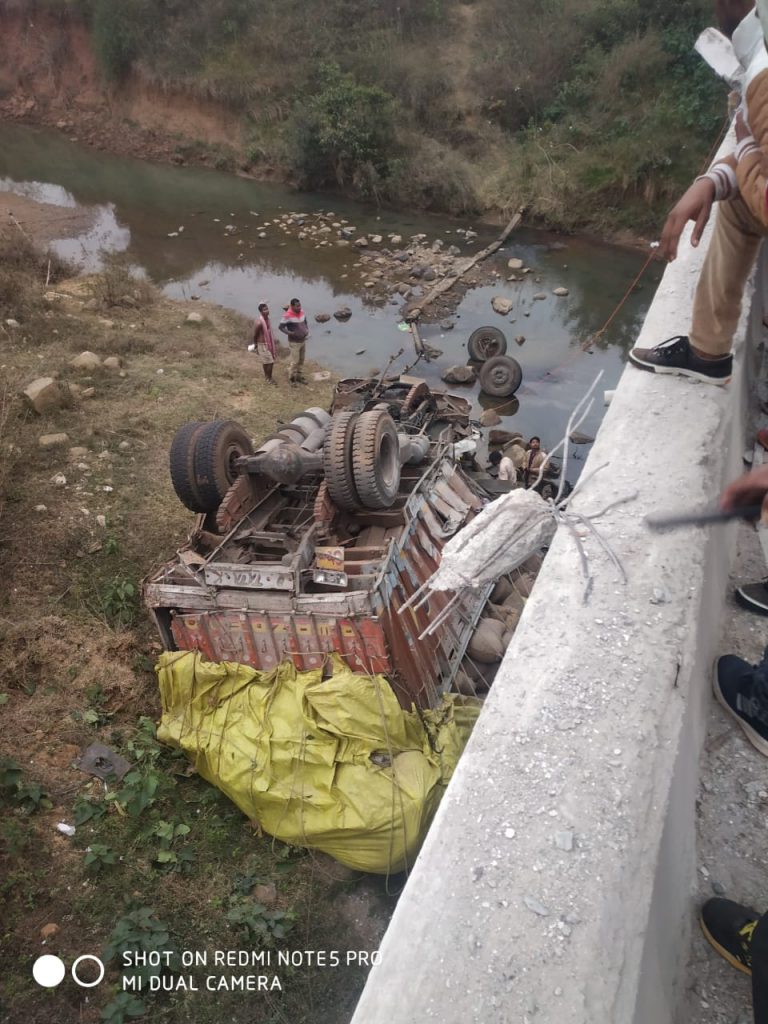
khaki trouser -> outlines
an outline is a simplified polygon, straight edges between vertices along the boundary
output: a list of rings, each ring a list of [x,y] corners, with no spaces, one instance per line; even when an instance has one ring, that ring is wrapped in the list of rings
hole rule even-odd
[[[300,377],[305,358],[306,342],[289,341],[290,362],[289,379],[294,380]]]
[[[731,351],[733,336],[739,319],[744,288],[752,268],[761,239],[768,235],[768,231],[753,216],[741,198],[718,202],[715,226],[696,289],[689,338],[693,346],[712,356],[726,355]]]

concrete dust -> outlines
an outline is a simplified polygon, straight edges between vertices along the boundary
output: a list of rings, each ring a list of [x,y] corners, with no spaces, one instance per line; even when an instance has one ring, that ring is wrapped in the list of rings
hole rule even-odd
[[[692,912],[696,916],[701,903],[713,896],[722,896],[753,907],[760,912],[768,911],[768,761],[747,740],[740,728],[712,697],[710,705],[707,732],[702,759],[698,803],[698,867]],[[732,967],[708,945],[696,924],[693,931],[681,1022],[688,1024],[752,1024],[750,978]],[[768,620],[741,608],[730,598],[727,605],[719,654],[736,654],[751,662],[759,661],[768,642]],[[756,531],[746,524],[739,526],[738,548],[731,579],[732,586],[757,580],[767,575],[765,563]]]

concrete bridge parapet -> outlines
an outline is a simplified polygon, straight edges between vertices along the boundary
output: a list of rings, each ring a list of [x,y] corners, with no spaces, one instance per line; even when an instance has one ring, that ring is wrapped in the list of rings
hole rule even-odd
[[[478,724],[407,883],[353,1019],[353,1024],[404,1024],[434,1020],[447,1024],[671,1024],[677,1011],[692,919],[690,893],[695,870],[695,800],[699,758],[734,534],[725,526],[652,535],[643,524],[647,513],[700,507],[715,500],[725,483],[740,472],[746,399],[743,368],[750,318],[746,310],[741,319],[734,380],[726,389],[626,368],[583,472],[607,465],[585,485],[572,507],[587,515],[637,491],[637,497],[594,520],[626,570],[626,584],[592,536],[583,538],[594,583],[588,602],[574,538],[562,528],[555,539]],[[682,242],[679,259],[666,270],[638,340],[647,347],[688,328],[693,294],[712,225],[698,250]]]

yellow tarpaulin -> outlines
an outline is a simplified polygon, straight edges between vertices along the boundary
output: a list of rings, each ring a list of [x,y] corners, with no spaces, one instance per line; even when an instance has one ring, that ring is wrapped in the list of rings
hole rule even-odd
[[[221,789],[250,818],[283,842],[319,849],[354,869],[383,874],[411,866],[482,705],[475,699],[448,694],[436,710],[403,712],[385,677],[356,675],[334,657],[332,678],[323,679],[321,671],[298,672],[290,661],[269,674],[232,662],[208,663],[196,652],[162,653],[157,668],[163,711],[157,738],[188,753],[201,776]]]

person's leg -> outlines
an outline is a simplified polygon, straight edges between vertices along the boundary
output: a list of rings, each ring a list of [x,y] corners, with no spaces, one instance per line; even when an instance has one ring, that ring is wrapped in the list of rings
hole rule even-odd
[[[264,375],[267,382],[272,382],[273,368],[274,365],[271,361],[270,363],[264,363],[263,365]]]
[[[305,358],[306,342],[302,342],[298,343],[297,364],[297,374],[299,381],[304,379],[303,369]]]
[[[734,333],[739,319],[744,288],[764,232],[741,199],[718,203],[715,227],[696,288],[689,339],[695,353],[703,357],[721,357],[730,353]]]
[[[677,374],[717,385],[727,384],[732,374],[731,345],[740,314],[744,286],[751,270],[760,241],[765,232],[740,198],[719,203],[714,230],[696,288],[690,336],[676,336],[650,349],[635,348],[629,354],[629,361],[638,368],[658,373]]]

